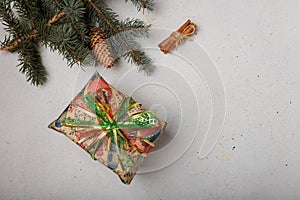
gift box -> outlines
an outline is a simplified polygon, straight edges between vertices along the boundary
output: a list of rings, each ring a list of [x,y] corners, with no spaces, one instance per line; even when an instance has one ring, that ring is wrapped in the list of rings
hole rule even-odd
[[[156,114],[143,108],[141,104],[136,102],[132,97],[125,95],[110,85],[96,72],[80,92],[79,92],[58,118],[49,125],[49,127],[64,134],[83,149],[90,154],[92,158],[100,162],[116,173],[125,184],[130,184],[136,173],[141,163],[154,146],[159,137],[163,131],[166,123],[157,118]]]

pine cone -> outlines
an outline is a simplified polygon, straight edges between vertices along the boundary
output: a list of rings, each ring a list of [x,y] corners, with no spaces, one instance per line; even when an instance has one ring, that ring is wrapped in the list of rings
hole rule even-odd
[[[89,33],[90,39],[90,44],[94,54],[98,61],[104,65],[105,67],[110,68],[114,66],[114,57],[112,51],[111,46],[108,40],[107,36],[101,28],[97,27],[92,27],[94,28],[91,28]]]

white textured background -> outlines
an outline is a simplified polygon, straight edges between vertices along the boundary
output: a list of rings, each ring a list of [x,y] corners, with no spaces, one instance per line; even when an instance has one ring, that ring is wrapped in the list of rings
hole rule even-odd
[[[49,73],[49,81],[45,86],[38,88],[29,85],[16,67],[18,56],[0,52],[0,70],[1,100],[0,125],[1,129],[0,140],[0,199],[164,199],[300,199],[300,193],[300,63],[300,0],[213,0],[186,0],[176,1],[166,0],[157,2],[157,9],[152,14],[136,15],[150,22],[155,26],[176,29],[186,18],[190,18],[200,26],[199,33],[194,37],[207,51],[218,67],[226,88],[227,113],[224,129],[216,147],[206,159],[199,159],[197,155],[199,148],[197,140],[182,157],[172,165],[157,172],[139,175],[134,180],[130,186],[120,184],[118,178],[96,162],[92,162],[84,152],[66,139],[47,128],[48,123],[56,117],[68,103],[72,94],[73,84],[78,68],[69,69],[61,57],[54,53],[43,50],[43,61]],[[135,14],[135,8],[128,4],[114,0],[109,3],[123,17]],[[0,35],[3,39],[4,29],[0,25]]]

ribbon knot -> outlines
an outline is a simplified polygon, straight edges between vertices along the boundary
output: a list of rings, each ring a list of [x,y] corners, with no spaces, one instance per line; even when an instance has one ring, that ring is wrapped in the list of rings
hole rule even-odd
[[[107,98],[105,91],[101,90],[100,93],[101,98],[89,93],[82,97],[82,101],[88,110],[95,114],[97,119],[98,123],[91,121],[87,121],[69,118],[65,118],[62,122],[64,126],[70,127],[76,131],[80,130],[101,131],[101,134],[98,135],[96,140],[85,149],[95,158],[98,142],[103,143],[103,139],[108,136],[107,148],[109,152],[111,148],[111,143],[113,143],[116,150],[118,157],[121,153],[120,147],[122,146],[128,149],[130,147],[131,151],[133,150],[142,153],[148,153],[155,145],[147,138],[143,137],[139,135],[129,136],[123,133],[123,129],[132,130],[142,128],[149,128],[156,126],[158,122],[158,120],[154,113],[149,111],[141,110],[139,104],[133,103],[131,97],[125,97],[119,109],[115,115],[111,114],[112,113]],[[79,146],[80,145],[90,139],[90,137],[85,137],[78,141]],[[129,114],[130,110],[134,110],[134,106],[138,108],[136,113],[133,113],[131,117]],[[131,142],[132,139],[134,141],[139,140],[138,144],[139,143],[144,143],[144,145],[136,145]],[[150,148],[146,147],[149,146]],[[148,136],[150,138],[152,137]]]
[[[110,122],[106,129],[107,130],[114,130],[119,129],[119,128],[116,122],[115,121],[111,121],[113,122]]]
[[[172,32],[171,36],[175,42],[175,48],[178,49],[178,46],[183,43],[183,41],[186,39],[190,39],[188,40],[192,41],[191,36],[195,33],[196,29],[196,28],[195,24],[192,23],[190,24],[181,32],[176,31]]]

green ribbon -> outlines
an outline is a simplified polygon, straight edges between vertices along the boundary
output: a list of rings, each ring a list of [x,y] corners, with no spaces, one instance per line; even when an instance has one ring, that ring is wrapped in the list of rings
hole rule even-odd
[[[100,122],[99,124],[94,122],[80,120],[78,119],[65,118],[62,122],[63,125],[70,127],[75,131],[94,130],[102,130],[106,132],[102,137],[95,141],[89,146],[93,146],[92,155],[93,158],[97,148],[100,145],[102,140],[107,133],[109,136],[109,140],[115,144],[118,154],[122,143],[128,146],[130,145],[126,137],[121,133],[120,129],[135,129],[148,128],[157,125],[158,121],[157,117],[153,112],[144,110],[131,116],[126,113],[138,104],[130,97],[125,97],[123,100],[114,120],[113,117],[109,114],[111,110],[106,97],[105,92],[102,91],[104,99],[104,105],[95,97],[90,93],[82,97],[84,104],[94,113],[95,113],[97,118]],[[154,144],[145,138],[139,137],[153,148]],[[108,146],[108,151],[110,148]],[[88,140],[89,138],[84,139]],[[110,142],[108,145],[110,146]]]

